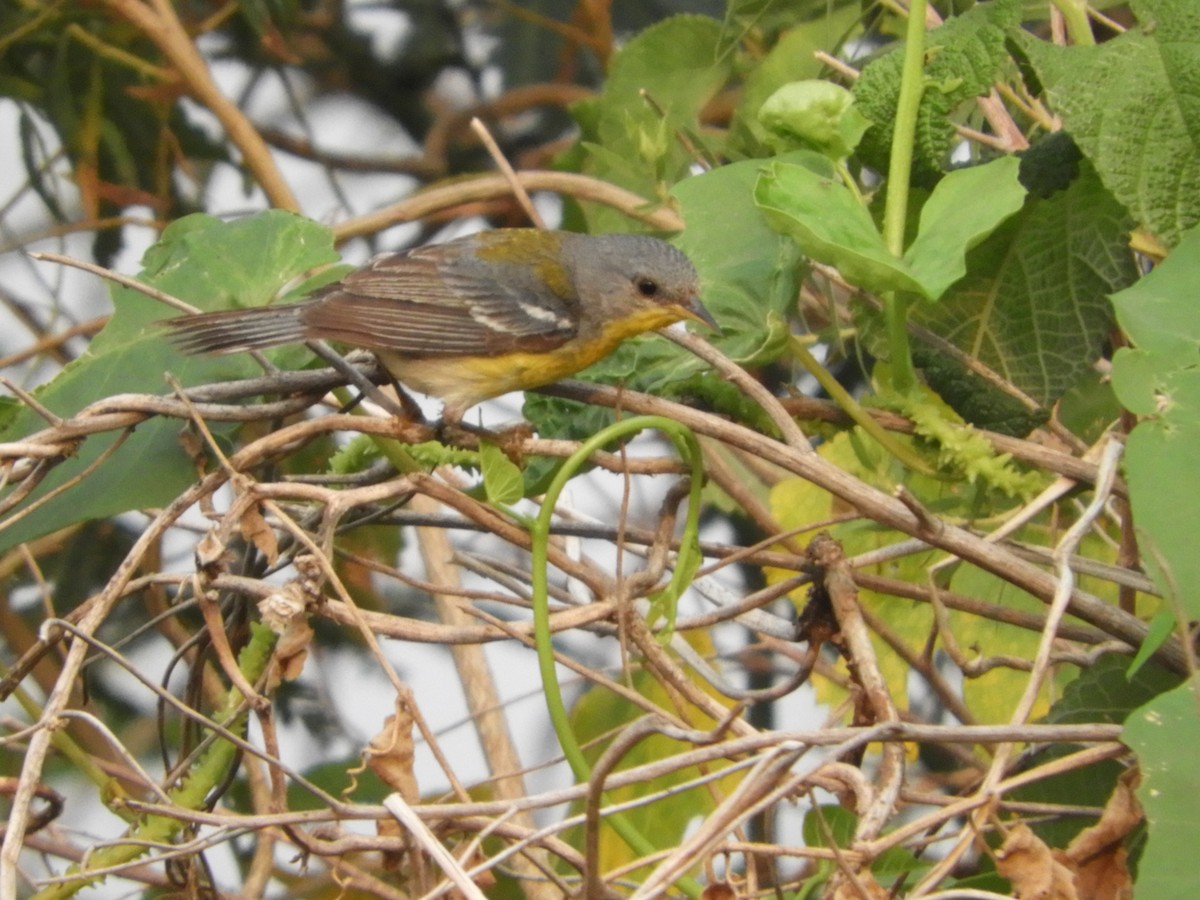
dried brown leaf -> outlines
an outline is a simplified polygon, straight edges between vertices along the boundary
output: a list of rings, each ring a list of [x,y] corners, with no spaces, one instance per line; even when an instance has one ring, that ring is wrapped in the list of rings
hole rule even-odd
[[[225,543],[217,536],[216,532],[210,530],[197,542],[194,552],[194,556],[196,567],[209,577],[215,577],[223,572],[231,560]]]
[[[996,870],[1011,883],[1014,896],[1020,900],[1080,900],[1074,884],[1074,875],[1070,868],[1057,860],[1049,847],[1037,837],[1029,827],[1022,823],[1011,829],[1002,847],[996,851]]]
[[[385,720],[383,729],[371,741],[365,753],[365,762],[390,788],[400,794],[407,803],[414,804],[419,801],[419,793],[413,767],[414,748],[412,739],[413,719],[406,703],[398,699],[395,712]]]
[[[294,680],[302,671],[314,633],[308,622],[306,597],[303,586],[296,582],[291,582],[278,591],[274,592],[259,602],[258,607],[262,622],[272,629],[278,636],[268,677],[268,690],[272,690],[282,681]]]
[[[1095,825],[1080,832],[1061,855],[1062,860],[1076,871],[1076,887],[1081,896],[1097,900],[1128,900],[1133,897],[1132,880],[1127,863],[1126,838],[1143,822],[1143,812],[1128,779],[1120,779],[1117,784],[1100,818]]]
[[[262,553],[270,565],[274,565],[279,555],[278,542],[273,529],[268,525],[257,503],[247,503],[237,523],[242,536]]]
[[[190,423],[180,430],[178,440],[184,451],[195,466],[198,473],[202,474],[207,469],[207,448],[203,438]]]

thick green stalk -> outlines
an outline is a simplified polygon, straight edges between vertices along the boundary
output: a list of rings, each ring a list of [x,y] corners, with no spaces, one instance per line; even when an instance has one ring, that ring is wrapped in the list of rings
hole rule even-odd
[[[924,59],[926,0],[913,0],[910,4],[901,80],[886,189],[886,203],[883,225],[883,237],[890,251],[898,258],[903,257],[905,231],[917,118],[924,89]],[[884,297],[884,309],[895,388],[902,394],[911,392],[917,385],[906,325],[909,300],[896,291]]]
[[[1087,13],[1087,0],[1052,0],[1053,4],[1063,16],[1066,29],[1071,41],[1075,45],[1087,46],[1095,44],[1095,39]]]

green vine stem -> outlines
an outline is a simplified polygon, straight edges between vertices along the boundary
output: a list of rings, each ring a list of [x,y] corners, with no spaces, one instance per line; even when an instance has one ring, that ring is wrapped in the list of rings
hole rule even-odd
[[[848,416],[886,451],[908,467],[923,474],[936,477],[936,472],[912,449],[897,439],[884,428],[853,397],[810,352],[800,338],[792,334],[789,341],[789,349],[805,369]]]
[[[1088,0],[1052,0],[1054,6],[1062,15],[1067,32],[1073,45],[1087,46],[1095,44],[1095,37],[1092,31],[1088,15]]]
[[[111,795],[122,790],[118,779],[106,772],[104,768],[96,762],[95,758],[64,729],[58,729],[53,732],[51,742],[55,749],[65,757],[75,768],[78,773],[84,775],[100,789],[103,795]],[[12,690],[11,695],[18,703],[30,721],[41,721],[44,711],[38,702],[24,689],[18,686]],[[132,817],[118,807],[110,807],[111,812],[128,820]],[[10,669],[0,662],[0,676],[8,676]]]
[[[184,820],[160,814],[144,816],[132,826],[124,839],[99,848],[88,856],[84,864],[70,867],[65,880],[45,888],[34,895],[33,900],[56,900],[73,896],[85,888],[103,880],[100,872],[135,860],[154,848],[170,844],[187,826]],[[230,741],[217,736],[177,786],[167,792],[173,804],[188,810],[203,809],[208,794],[224,780],[239,748]],[[238,655],[239,668],[250,684],[256,682],[264,672],[277,639],[276,633],[265,625],[256,623],[251,626],[251,639]],[[238,735],[244,734],[247,720],[244,698],[240,690],[231,686],[213,719]]]
[[[590,780],[591,769],[573,732],[556,671],[549,617],[548,590],[548,552],[552,517],[558,498],[568,481],[593,453],[612,441],[649,429],[658,430],[671,440],[684,463],[689,466],[691,483],[685,527],[670,583],[658,600],[669,604],[668,622],[673,624],[675,603],[687,586],[699,560],[698,530],[703,476],[702,454],[695,435],[679,423],[660,416],[639,416],[618,422],[602,430],[583,443],[563,464],[548,487],[539,513],[529,524],[531,543],[531,581],[535,643],[549,717],[564,755],[578,782]],[[655,853],[657,849],[625,816],[614,814],[607,818],[616,832],[634,851],[644,856]],[[676,885],[690,897],[700,897],[702,887],[691,879],[683,879]]]
[[[917,118],[924,89],[924,61],[926,0],[912,0],[909,7],[904,56],[886,189],[886,204],[883,223],[883,237],[890,251],[898,258],[903,256],[905,231]],[[915,389],[917,382],[912,362],[907,327],[907,315],[911,298],[898,292],[892,292],[884,297],[884,311],[895,386],[902,395]]]

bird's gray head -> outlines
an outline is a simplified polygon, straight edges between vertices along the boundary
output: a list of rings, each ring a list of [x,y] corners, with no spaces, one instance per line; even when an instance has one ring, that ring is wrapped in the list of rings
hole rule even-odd
[[[644,325],[638,330],[661,327],[682,319],[701,321],[715,328],[716,324],[699,299],[699,276],[692,262],[677,248],[659,239],[643,235],[607,234],[598,236],[564,235],[563,251],[582,304],[588,306],[597,305],[604,310],[608,320],[627,318]]]

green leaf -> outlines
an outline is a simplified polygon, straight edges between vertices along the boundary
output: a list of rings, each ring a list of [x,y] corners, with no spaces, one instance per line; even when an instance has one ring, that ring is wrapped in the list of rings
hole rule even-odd
[[[1146,666],[1134,676],[1130,676],[1128,657],[1113,653],[1104,655],[1063,687],[1062,693],[1042,721],[1046,724],[1122,723],[1135,708],[1177,685],[1181,679],[1154,664]],[[1020,789],[1016,796],[1020,801],[1058,804],[1104,806],[1125,766],[1108,761],[1081,769],[1074,768],[1047,779],[1041,779]],[[1072,816],[1050,817],[1033,825],[1036,833],[1052,847],[1065,847],[1082,830],[1090,824],[1087,820]],[[1033,768],[1063,757],[1078,748],[1072,745],[1054,745],[1039,751],[1025,768]]]
[[[1087,168],[1070,188],[1046,200],[1030,198],[1023,209],[967,255],[967,276],[954,284],[938,304],[922,304],[912,310],[914,320],[985,364],[1045,406],[1053,402],[1091,368],[1099,356],[1113,321],[1106,295],[1133,282],[1137,271],[1127,245],[1128,221],[1122,209]]]
[[[489,502],[496,505],[508,505],[516,502],[524,496],[524,479],[521,469],[509,459],[502,449],[495,444],[483,441],[480,446],[479,454],[482,477],[486,495]]]
[[[819,50],[835,51],[838,42],[854,25],[860,14],[858,4],[846,3],[831,14],[792,28],[782,34],[766,56],[757,62],[746,76],[729,129],[728,149],[731,153],[753,156],[766,155],[767,132],[758,119],[758,112],[765,100],[778,88],[790,82],[818,77],[822,67],[813,54]]]
[[[205,310],[262,305],[278,296],[282,288],[311,269],[338,261],[329,229],[297,215],[279,210],[271,210],[249,217],[228,222],[203,214],[190,215],[169,225],[158,242],[146,251],[140,278]],[[154,303],[154,320],[163,318],[162,307]],[[106,328],[100,337],[118,337]]]
[[[1082,152],[1067,132],[1060,131],[1049,134],[1020,154],[1020,183],[1034,196],[1048,198],[1058,191],[1066,188],[1079,175]]]
[[[732,47],[739,41],[743,42],[742,50],[752,52],[758,49],[756,42],[769,44],[776,35],[794,27],[808,27],[818,31],[828,24],[827,20],[836,16],[848,7],[860,18],[862,14],[860,0],[728,0],[727,4],[715,4],[710,2],[690,3],[695,7],[725,6],[725,33],[722,47]],[[830,30],[830,46],[837,38],[844,37],[844,30],[835,28]]]
[[[1195,896],[1196,797],[1200,795],[1200,771],[1190,750],[1200,745],[1200,676],[1194,675],[1189,681],[1151,701],[1134,712],[1125,723],[1122,740],[1137,753],[1142,779],[1137,793],[1146,815],[1149,829],[1148,842],[1139,862],[1137,881],[1138,896],[1152,897],[1156,900],[1188,900]]]
[[[1200,21],[1194,0],[1142,0],[1132,4],[1141,25],[1097,46],[1060,47],[1018,31],[1013,34],[1046,90],[1049,103],[1112,193],[1135,217],[1171,247],[1185,230],[1200,220],[1200,93],[1195,80],[1200,67]]]
[[[953,284],[966,274],[966,253],[995,231],[1000,225],[1022,208],[1027,193],[1017,178],[1020,162],[1016,157],[1004,157],[985,164],[953,171],[940,180],[922,209],[918,234],[903,256],[910,269],[923,284],[930,299],[938,299]]]
[[[918,114],[913,170],[914,183],[932,187],[946,167],[950,150],[957,138],[951,117],[961,105],[990,90],[1008,56],[1005,47],[1006,30],[1019,24],[1020,0],[995,0],[979,4],[963,14],[952,18],[926,35],[925,85]],[[865,163],[880,172],[887,172],[898,102],[904,44],[864,67],[852,90],[859,109],[874,125],[864,135],[859,154]]]
[[[1116,397],[1108,374],[1093,371],[1085,373],[1059,400],[1055,411],[1057,420],[1074,434],[1090,445],[1099,440],[1112,422],[1120,416],[1121,407]]]
[[[2,433],[17,416],[23,408],[23,404],[14,397],[4,396],[0,396],[0,433]]]
[[[787,319],[793,311],[802,275],[801,258],[793,241],[773,231],[763,220],[754,201],[753,191],[762,163],[744,160],[681,181],[671,190],[687,226],[673,242],[688,255],[700,272],[702,300],[721,326],[721,333],[708,336],[715,346],[743,365],[752,366],[772,362],[783,353],[788,333]]]
[[[815,150],[835,161],[844,159],[854,151],[869,123],[855,107],[851,93],[839,85],[826,81],[812,79],[784,84],[765,101],[759,111],[759,121],[772,136],[771,143],[780,149],[791,149],[796,146]]]
[[[1200,272],[1200,228],[1195,228],[1183,236],[1177,248],[1160,264],[1137,283],[1112,297],[1119,325],[1138,349],[1173,357],[1180,368],[1194,364],[1196,352],[1200,350],[1200,320],[1197,316],[1194,291]]]
[[[1175,630],[1177,624],[1174,613],[1169,607],[1163,607],[1150,621],[1144,638],[1129,666],[1131,677],[1140,672],[1145,663],[1149,661]]]
[[[855,814],[836,805],[818,805],[809,810],[805,815],[802,827],[802,834],[806,846],[834,849],[846,847],[852,843],[858,818]]]
[[[947,516],[990,515],[1004,507],[977,503],[978,493],[960,480],[944,481],[909,471],[855,429],[823,442],[817,451],[826,461],[880,489],[889,491],[902,482],[925,507]],[[788,478],[772,486],[769,497],[770,510],[783,529],[800,529],[813,523],[829,523],[838,518],[843,506],[827,491],[802,478]],[[948,622],[960,646],[986,648],[986,653],[1030,658],[1037,648],[1038,634],[1007,624],[949,609]],[[999,666],[964,682],[964,699],[979,722],[1007,722],[1024,686],[1025,674]],[[924,647],[935,624],[932,607],[884,593],[860,589],[860,603],[889,625],[890,629],[912,648]],[[1039,600],[972,566],[959,566],[954,573],[953,591],[1029,611],[1045,609]],[[862,520],[829,524],[826,530],[842,544],[847,556],[870,552],[894,543],[894,533]],[[909,696],[911,665],[882,638],[872,635],[881,673],[891,693],[898,701]],[[937,559],[934,552],[922,552],[868,569],[876,574],[913,583],[929,580],[928,567]],[[846,699],[846,690],[829,679],[813,679],[819,702],[834,706]],[[774,582],[795,573],[768,570],[768,580]],[[806,600],[797,591],[792,600],[802,605]]]
[[[1129,675],[1129,659],[1122,654],[1110,653],[1102,656],[1064,687],[1061,698],[1056,702],[1043,721],[1054,724],[1121,723],[1134,709],[1178,685],[1180,678],[1155,664],[1146,665],[1135,675]]]
[[[952,356],[921,344],[915,344],[913,348],[913,361],[920,369],[926,384],[952,409],[968,423],[976,427],[1016,437],[1024,437],[1047,420],[1049,413],[1044,410],[1031,411],[1024,402],[1000,389],[968,369]]]
[[[973,649],[976,654],[1032,659],[1036,655],[1040,634],[989,618],[950,610],[949,619],[960,647]],[[963,699],[979,722],[1009,722],[1027,683],[1026,673],[999,666],[976,677],[963,679]],[[952,592],[1032,614],[1042,613],[1046,607],[1040,601],[1001,578],[972,565],[964,564],[955,567],[948,586]],[[1047,530],[1034,526],[1023,531],[1015,538],[1043,545],[1047,540]],[[1044,713],[1048,707],[1050,688],[1044,688],[1035,707],[1035,716]]]
[[[704,16],[680,15],[663,20],[634,36],[612,60],[601,97],[580,107],[576,114],[589,154],[584,170],[649,198],[665,198],[667,187],[685,176],[694,161],[688,149],[679,141],[679,133],[691,135],[694,144],[704,144],[699,135],[699,113],[725,84],[732,68],[728,55],[718,58],[721,24]],[[585,208],[589,232],[628,230],[629,219],[613,209],[589,203]]]
[[[147,252],[141,280],[204,309],[222,308],[236,301],[261,304],[310,267],[336,259],[328,229],[290,213],[272,211],[227,224],[208,216],[190,216],[165,229],[162,239]],[[118,438],[108,434],[87,439],[77,454],[54,468],[23,506],[29,505],[99,463],[99,468],[71,488],[0,530],[0,550],[70,524],[170,502],[195,479],[193,464],[178,441],[184,422],[153,418],[134,429],[107,460],[99,460]],[[162,304],[128,288],[113,289],[115,311],[111,320],[82,356],[35,393],[40,402],[57,414],[67,418],[99,399],[125,393],[164,393],[163,372],[170,372],[185,386],[251,376],[258,367],[245,356],[190,357],[180,354],[165,338],[156,323],[165,316]],[[15,440],[46,427],[33,410],[22,410],[0,436],[0,440]]]
[[[890,253],[868,212],[850,190],[838,179],[821,175],[804,166],[775,162],[768,165],[759,178],[755,190],[755,199],[769,224],[779,232],[793,237],[804,253],[815,260],[836,267],[849,282],[872,292],[898,290],[925,295],[925,289],[905,264]]]
[[[1200,373],[1188,373],[1186,406],[1170,419],[1144,422],[1137,427],[1127,440],[1124,460],[1132,508],[1141,546],[1143,564],[1164,595],[1180,603],[1187,619],[1200,615],[1200,558],[1195,551],[1195,540],[1200,521],[1197,504],[1179,499],[1200,496],[1200,473],[1195,464],[1195,452],[1200,443]],[[1182,392],[1177,382],[1167,386],[1177,396]]]
[[[1145,417],[1128,436],[1124,461],[1134,519],[1139,532],[1143,563],[1164,595],[1181,602],[1187,618],[1200,616],[1200,557],[1194,551],[1194,538],[1200,528],[1200,513],[1195,503],[1180,503],[1177,498],[1200,496],[1200,471],[1195,464],[1195,449],[1200,439],[1200,328],[1195,315],[1195,286],[1200,276],[1200,228],[1185,234],[1176,249],[1148,276],[1112,298],[1119,324],[1134,343],[1134,349],[1122,349],[1114,356],[1112,382],[1118,398],[1128,409]]]
[[[802,835],[805,846],[838,850],[852,846],[854,833],[858,820],[854,813],[832,804],[815,805],[805,813],[802,826]],[[828,860],[812,860],[811,867],[799,896],[805,898],[823,896],[829,879],[837,870],[836,863]]]
[[[777,10],[787,8],[783,0],[730,0],[726,5],[725,18],[722,25],[721,38],[717,48],[718,55],[723,56],[733,51],[752,29],[756,28],[760,22],[775,6]]]
[[[821,847],[838,851],[853,847],[854,835],[859,819],[854,813],[836,805],[814,805],[805,814],[802,826],[804,845],[808,847]],[[882,881],[885,875],[889,884],[897,888],[910,883],[932,864],[921,860],[905,847],[891,847],[872,861],[871,872]],[[830,875],[837,870],[837,863],[827,860],[813,862],[813,873],[804,879],[805,896],[821,896],[814,889],[826,883]],[[895,877],[903,875],[898,882]]]

